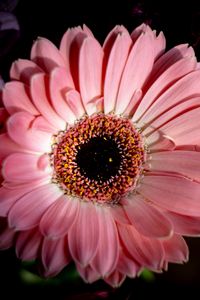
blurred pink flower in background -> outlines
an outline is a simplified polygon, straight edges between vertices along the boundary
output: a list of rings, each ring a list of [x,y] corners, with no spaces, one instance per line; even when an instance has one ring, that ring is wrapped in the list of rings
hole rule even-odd
[[[0,90],[2,90],[4,85],[4,82],[0,74]]]
[[[130,33],[122,26],[116,26],[108,35],[102,47],[86,26],[69,29],[64,35],[58,50],[48,39],[39,38],[32,47],[30,60],[20,59],[13,63],[10,72],[11,81],[5,84],[3,91],[4,116],[7,121],[0,138],[0,155],[2,175],[2,185],[0,189],[0,214],[3,223],[0,244],[2,250],[15,245],[17,256],[23,260],[40,259],[43,276],[55,276],[73,259],[82,278],[87,282],[93,282],[101,278],[114,287],[120,285],[126,276],[135,277],[144,267],[157,272],[167,269],[168,262],[181,263],[188,260],[188,249],[182,235],[195,236],[200,234],[200,155],[199,151],[200,105],[200,72],[193,49],[186,44],[177,46],[165,53],[165,38],[162,32],[158,35],[148,26],[143,24]]]
[[[9,12],[0,11],[0,40],[1,44],[0,53],[0,58],[9,53],[9,52],[12,48],[16,42],[19,37],[20,28],[19,25],[17,18],[11,13]]]

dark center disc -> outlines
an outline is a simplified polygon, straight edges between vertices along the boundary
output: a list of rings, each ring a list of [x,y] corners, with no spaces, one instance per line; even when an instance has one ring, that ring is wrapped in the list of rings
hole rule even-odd
[[[85,176],[92,180],[105,182],[111,178],[111,176],[115,176],[118,172],[120,167],[121,161],[122,161],[120,151],[115,141],[110,137],[105,136],[101,137],[95,137],[83,144],[78,146],[77,149],[76,161],[77,165],[80,169],[80,173]]]

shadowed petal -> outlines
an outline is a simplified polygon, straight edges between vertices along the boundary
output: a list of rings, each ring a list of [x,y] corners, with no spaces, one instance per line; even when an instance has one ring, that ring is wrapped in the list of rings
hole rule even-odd
[[[170,219],[173,224],[174,230],[175,233],[187,236],[200,236],[200,217],[193,217],[179,214],[168,211],[165,212],[165,213],[169,219]]]
[[[13,63],[10,70],[10,75],[11,79],[15,80],[19,80],[28,85],[29,85],[31,77],[35,74],[42,73],[43,73],[43,71],[37,64],[30,60],[22,59],[18,59],[17,61],[13,62]]]
[[[116,288],[120,286],[123,282],[124,281],[126,276],[118,271],[115,271],[107,277],[104,278],[104,281],[110,285],[114,288]]]
[[[8,181],[21,182],[31,181],[39,179],[47,178],[51,171],[48,161],[46,167],[41,169],[39,165],[40,159],[41,157],[36,155],[28,154],[16,153],[10,155],[5,159],[3,163],[2,172],[4,179]]]
[[[43,234],[44,235],[50,238],[59,238],[65,235],[76,220],[76,217],[79,211],[79,201],[75,199],[71,199],[64,195],[59,198],[55,203],[53,203],[45,213],[42,218],[40,222],[40,229]]]
[[[165,124],[156,132],[156,131],[151,134],[148,138],[148,139],[152,143],[156,141],[158,132],[159,132],[163,135],[169,136],[170,138],[174,140],[176,146],[179,146],[187,144],[194,145],[199,145],[200,143],[199,126],[200,128],[200,107],[197,107],[193,109],[184,113],[171,120]]]
[[[187,215],[196,216],[200,216],[200,202],[199,198],[200,192],[200,184],[187,179],[183,177],[171,176],[168,175],[164,176],[154,175],[148,174],[150,175],[143,178],[141,186],[138,188],[138,192],[142,194],[146,198],[154,203],[160,207],[168,210],[174,212]]]
[[[199,79],[200,75],[200,71],[198,70],[193,72],[186,75],[177,81],[162,94],[153,104],[147,111],[141,119],[140,122],[145,123],[145,124],[153,121],[153,119],[154,119],[160,115],[168,109],[174,106],[189,97],[196,96],[200,94]],[[152,125],[153,127],[153,122]]]
[[[0,216],[4,216],[3,217],[7,216],[8,213],[13,204],[19,199],[23,196],[31,191],[32,191],[38,186],[42,185],[44,183],[36,181],[38,182],[36,182],[32,181],[22,185],[21,187],[15,188],[7,188],[3,186],[0,189]]]
[[[192,151],[184,151],[179,150],[175,151],[165,151],[153,153],[151,155],[151,160],[150,162],[152,171],[157,171],[172,172],[179,173],[186,176],[199,181],[200,179],[200,152]]]
[[[14,81],[6,84],[3,90],[3,102],[7,110],[10,114],[13,114],[20,111],[26,111],[31,114],[34,115],[38,115],[39,113],[37,109],[35,107],[31,102],[31,100],[29,96],[29,88],[22,83],[20,82]]]
[[[63,238],[56,240],[49,239],[45,238],[43,242],[42,249],[42,262],[44,266],[44,275],[47,277],[52,277],[56,275],[58,273],[69,263],[71,259],[66,238]]]
[[[8,227],[6,218],[0,218],[0,249],[3,250],[10,248],[13,245],[16,232],[12,229]]]
[[[146,33],[140,36],[134,45],[129,55],[122,77],[117,98],[116,108],[115,111],[117,115],[123,112],[129,103],[133,95],[136,90],[141,88],[149,75],[153,65],[154,55],[152,42],[151,35]]]
[[[99,280],[101,276],[90,266],[85,267],[81,267],[81,265],[77,263],[76,266],[77,269],[83,279],[86,283],[94,283],[92,282]]]
[[[168,220],[166,216],[155,207],[147,203],[144,198],[137,194],[132,196],[129,200],[128,205],[124,205],[124,208],[132,224],[141,234],[146,236],[155,238],[168,237],[173,233],[172,223]]]
[[[104,113],[106,114],[113,111],[115,107],[116,100],[120,82],[122,74],[128,55],[132,42],[130,37],[128,33],[120,33],[122,34],[118,34],[109,56],[108,63],[106,69],[105,81],[104,86]],[[116,61],[118,61],[117,65]]]
[[[89,37],[84,40],[80,50],[79,67],[79,79],[81,95],[83,100],[84,107],[89,115],[97,111],[94,107],[88,104],[92,99],[101,96],[102,92],[102,67],[103,55],[103,51],[99,43],[94,39]]]
[[[165,253],[165,260],[168,261],[176,263],[182,263],[187,261],[188,259],[189,251],[186,243],[184,239],[179,235],[173,235],[169,240],[165,240],[163,241],[163,245]]]
[[[42,236],[38,230],[38,228],[34,228],[36,229],[26,230],[28,231],[22,231],[17,235],[16,248],[16,253],[18,257],[19,258],[23,260],[34,260],[37,258],[40,245],[41,245],[42,240]]]
[[[43,131],[37,130],[31,128],[31,125],[34,119],[35,118],[31,115],[25,112],[18,112],[13,115],[9,118],[7,122],[7,126],[8,134],[11,139],[22,147],[24,147],[29,150],[39,152],[47,152],[51,151],[51,134],[48,133]]]
[[[59,130],[64,129],[65,129],[66,124],[63,119],[60,118],[52,107],[49,101],[48,96],[48,92],[47,88],[48,84],[48,80],[46,76],[43,74],[37,74],[32,77],[31,82],[31,87],[30,89],[33,101],[35,105],[40,112],[46,119],[51,124],[56,128]]]
[[[191,57],[190,58],[195,57],[195,55],[194,51],[192,47],[188,47],[188,44],[183,44],[176,46],[165,53],[161,56],[160,57],[155,63],[152,70],[151,75],[148,80],[145,87],[145,90],[150,87],[153,82],[156,81],[157,78],[171,66],[183,58]]]
[[[84,108],[80,94],[76,90],[70,89],[72,90],[67,91],[65,95],[65,99],[71,110],[74,114],[76,118],[76,120],[81,118],[86,113]]]
[[[196,58],[187,57],[177,61],[177,62],[172,65],[160,75],[157,80],[153,83],[144,96],[137,109],[133,117],[134,122],[138,120],[146,111],[161,94],[165,92],[166,88],[169,88],[169,86],[182,77],[195,69],[196,63]]]
[[[21,147],[12,140],[9,137],[7,133],[2,133],[4,134],[0,134],[0,144],[4,146],[2,147],[0,147],[0,161],[4,158],[10,154],[17,152],[27,152],[26,149],[25,149]]]
[[[77,27],[71,28],[67,30],[65,34],[63,36],[60,45],[60,51],[65,61],[67,70],[70,70],[70,65],[72,64],[71,59],[71,51],[73,48],[75,41],[78,40],[79,37],[84,37],[91,36],[91,33],[88,32],[88,28],[86,26],[84,31],[80,26]]]
[[[175,141],[174,139],[169,136],[162,134],[162,132],[156,131],[155,132],[152,136],[151,136],[146,139],[147,143],[148,144],[150,153],[158,151],[166,151],[166,150],[170,151],[174,150],[176,146]]]
[[[123,251],[121,248],[120,253],[120,254],[117,266],[117,270],[119,270],[119,272],[133,278],[137,275],[141,268],[141,266],[134,260],[130,256],[124,248],[123,247]]]
[[[57,186],[50,184],[46,184],[36,189],[22,197],[12,206],[8,216],[9,224],[10,227],[16,228],[19,230],[25,230],[30,229],[38,225],[44,212],[45,212],[48,207],[60,197],[62,193]]]
[[[157,37],[155,29],[153,32],[149,25],[142,23],[142,24],[135,28],[131,34],[131,38],[135,44],[136,40],[140,37],[140,35],[146,32],[152,36],[152,43],[154,46],[154,60],[155,60],[164,52],[166,45],[166,41],[163,33],[161,31]]]
[[[130,225],[131,223],[125,211],[123,206],[115,206],[110,210],[110,214],[111,212],[113,219],[114,217],[115,222],[119,222],[123,224],[128,224]]]
[[[171,108],[159,116],[154,120],[153,120],[152,124],[144,126],[143,134],[147,136],[150,135],[156,131],[159,132],[159,128],[163,129],[160,127],[164,125],[168,122],[174,119],[188,111],[194,109],[198,107],[200,107],[200,97],[194,97],[190,98],[187,98]]]
[[[67,90],[74,87],[70,73],[68,72],[63,68],[55,68],[52,72],[50,78],[50,93],[52,104],[55,110],[62,119],[69,123],[73,124],[76,119],[76,117],[65,100],[65,94]]]
[[[58,66],[64,67],[65,63],[63,58],[54,44],[49,41],[48,39],[44,38],[38,38],[33,45],[32,49],[31,50],[31,60],[41,67],[45,72],[49,72],[54,68]]]
[[[155,270],[159,270],[161,269],[164,257],[164,252],[160,241],[156,239],[148,238],[143,236],[136,231],[133,226],[124,225],[118,224],[118,228],[121,239],[127,251],[133,259],[141,265],[155,271]]]
[[[79,263],[84,267],[90,263],[92,259],[95,255],[97,250],[99,237],[99,226],[98,217],[95,206],[93,204],[82,202],[84,203],[80,203],[80,207],[78,215],[76,220],[70,228],[68,235],[70,253],[74,260]]]
[[[100,223],[99,227],[98,246],[97,252],[91,263],[91,265],[94,269],[95,270],[104,277],[113,272],[117,264],[118,259],[119,255],[119,242],[117,228],[115,223],[110,212],[106,208],[104,209],[100,207],[99,209],[98,207],[98,218]]]

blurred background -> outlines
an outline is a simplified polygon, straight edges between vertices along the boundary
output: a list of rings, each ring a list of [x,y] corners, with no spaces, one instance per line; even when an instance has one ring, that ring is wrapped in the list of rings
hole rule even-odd
[[[100,0],[93,1],[61,0],[0,0],[0,73],[4,81],[9,81],[9,71],[12,61],[21,58],[28,58],[33,41],[39,36],[48,38],[58,46],[61,38],[68,27],[73,27],[84,23],[91,28],[98,40],[102,43],[108,32],[117,24],[123,24],[130,32],[143,21],[158,31],[162,30],[166,36],[168,49],[176,44],[188,43],[194,47],[198,60],[200,60],[200,2],[196,0],[184,1],[153,1],[145,0],[141,1],[131,0],[106,1]],[[85,284],[79,277],[72,264],[56,278],[45,280],[37,276],[36,268],[34,263],[23,263],[17,259],[13,249],[0,252],[0,299],[12,299],[13,292],[17,299],[52,299],[61,300],[70,299],[74,300],[83,299],[120,299],[125,300],[151,298],[157,299],[173,297],[177,292],[180,297],[190,297],[199,293],[200,279],[200,239],[187,239],[190,250],[190,259],[188,263],[183,265],[170,265],[168,271],[161,274],[156,274],[146,271],[137,279],[127,279],[119,289],[113,289],[101,281],[91,285]]]

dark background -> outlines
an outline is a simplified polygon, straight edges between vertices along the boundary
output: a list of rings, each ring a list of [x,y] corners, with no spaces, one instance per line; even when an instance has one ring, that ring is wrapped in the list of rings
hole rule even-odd
[[[101,44],[109,31],[117,24],[123,24],[130,32],[140,23],[145,22],[158,31],[162,30],[166,36],[168,48],[181,43],[188,43],[194,47],[197,56],[200,61],[200,4],[198,0],[182,1],[150,1],[146,0],[140,1],[131,0],[115,1],[101,1],[51,0],[47,1],[43,0],[0,0],[0,10],[11,11],[17,17],[20,28],[19,32],[14,31],[0,32],[0,73],[5,81],[9,80],[9,71],[12,61],[18,58],[28,58],[33,41],[39,36],[46,37],[58,46],[61,38],[68,27],[73,27],[84,23],[89,26]],[[0,252],[0,299],[10,299],[14,297],[21,299],[54,299],[58,300],[71,299],[75,300],[80,299],[142,299],[151,298],[158,299],[178,296],[183,298],[192,297],[197,293],[197,299],[199,298],[200,282],[200,239],[187,239],[190,250],[190,261],[183,265],[170,265],[168,271],[160,274],[145,276],[132,280],[128,278],[119,289],[114,290],[101,281],[91,285],[84,284],[82,280],[76,277],[72,267],[53,280],[43,280],[32,274],[34,266],[22,264],[16,257],[13,250]]]

